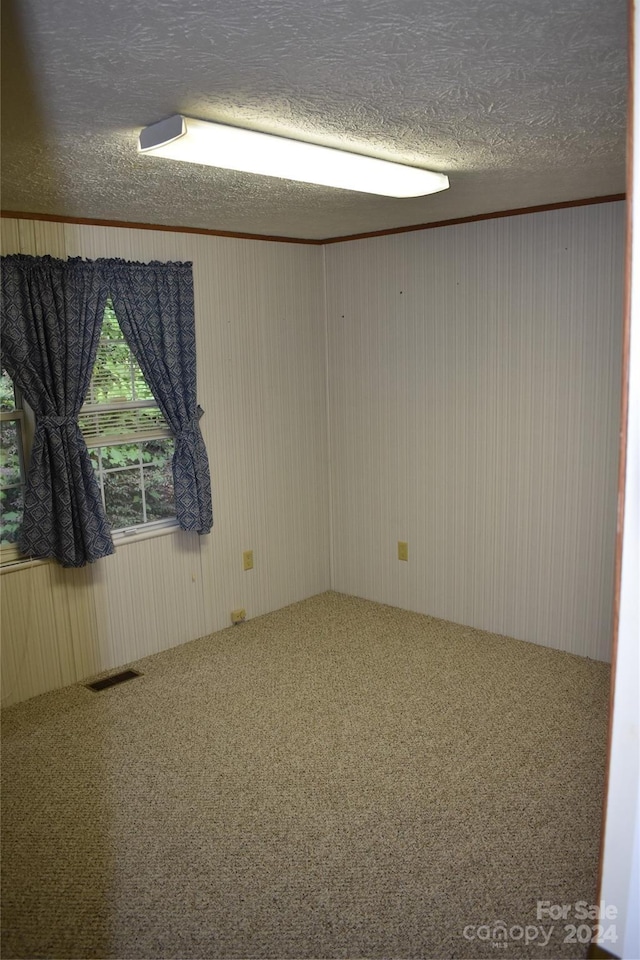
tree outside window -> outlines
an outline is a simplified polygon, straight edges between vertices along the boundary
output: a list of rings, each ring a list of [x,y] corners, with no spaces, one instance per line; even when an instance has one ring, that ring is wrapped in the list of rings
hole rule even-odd
[[[3,368],[0,372],[0,546],[4,548],[16,542],[22,518],[23,501],[25,474],[23,448],[23,428],[24,414],[19,396],[16,396],[12,380]]]

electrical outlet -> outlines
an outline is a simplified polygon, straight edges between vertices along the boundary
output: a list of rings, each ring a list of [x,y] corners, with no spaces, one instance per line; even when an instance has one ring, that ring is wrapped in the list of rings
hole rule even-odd
[[[408,561],[408,543],[404,541],[398,541],[398,559],[402,561]]]
[[[248,550],[243,552],[243,567],[244,571],[248,571],[253,569],[254,563],[253,550]]]
[[[231,611],[231,621],[233,625],[243,622],[246,618],[246,610],[242,608],[235,610]]]

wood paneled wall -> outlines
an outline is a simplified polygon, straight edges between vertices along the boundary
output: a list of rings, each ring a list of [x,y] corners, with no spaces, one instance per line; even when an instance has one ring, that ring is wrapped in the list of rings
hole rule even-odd
[[[624,203],[611,203],[338,244],[326,248],[334,589],[599,659],[610,658],[620,399],[624,224]],[[409,542],[409,563],[397,560],[397,540]]]
[[[121,545],[115,555],[81,571],[65,571],[51,563],[2,574],[3,705],[77,680],[227,626],[231,609],[244,607],[252,617],[322,591],[330,587],[324,288],[322,253],[317,247],[145,231],[4,219],[2,223],[2,253],[194,261],[199,400],[205,411],[201,424],[210,459],[214,507],[214,530],[206,538],[177,533]],[[243,572],[242,550],[254,549],[255,569]]]
[[[5,219],[2,223],[2,253],[194,261],[199,397],[206,414],[201,423],[211,462],[215,523],[212,535],[200,538],[178,533],[122,544],[115,555],[79,572],[44,564],[2,574],[2,694],[4,706],[225,627],[231,610],[243,606],[252,617],[330,588],[600,659],[608,659],[610,646],[620,381],[624,203],[611,203],[318,247],[118,228]],[[254,549],[255,569],[245,574],[241,560],[243,549]],[[409,541],[409,563],[397,560],[397,540]]]

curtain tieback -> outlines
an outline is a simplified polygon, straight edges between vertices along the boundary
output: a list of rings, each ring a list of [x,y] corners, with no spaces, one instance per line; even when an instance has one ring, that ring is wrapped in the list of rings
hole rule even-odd
[[[77,415],[72,414],[70,415],[58,416],[48,415],[37,417],[36,422],[36,426],[45,426],[51,428],[77,424],[78,419]]]
[[[198,404],[196,411],[196,416],[188,421],[187,422],[176,436],[176,440],[179,440],[193,438],[197,436],[199,432],[199,421],[203,415],[204,411]]]

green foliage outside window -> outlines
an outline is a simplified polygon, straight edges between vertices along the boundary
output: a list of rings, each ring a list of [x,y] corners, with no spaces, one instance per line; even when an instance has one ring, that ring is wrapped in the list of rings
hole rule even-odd
[[[114,530],[175,517],[172,470],[173,440],[166,436],[167,429],[140,368],[124,338],[111,303],[107,302],[98,352],[87,403],[93,406],[149,401],[150,406],[92,413],[89,408],[79,418],[101,486],[106,513]],[[113,444],[108,443],[109,436],[120,438]],[[122,442],[126,435],[132,442]]]
[[[153,395],[145,380],[141,370],[122,334],[110,299],[106,306],[100,342],[88,397],[86,403],[100,404],[141,400],[154,401]]]
[[[20,420],[17,418],[0,420],[0,544],[15,543],[18,534],[22,516],[23,482],[21,466],[21,427]],[[6,371],[2,370],[0,374],[0,411],[8,413],[15,411],[16,403],[13,384]]]
[[[3,368],[0,373],[0,411],[12,411],[15,407],[15,395],[12,381]]]
[[[95,448],[90,451],[92,462],[102,482],[106,512],[115,530],[175,517],[172,468],[173,442],[170,438],[144,441],[138,444],[125,444]]]

